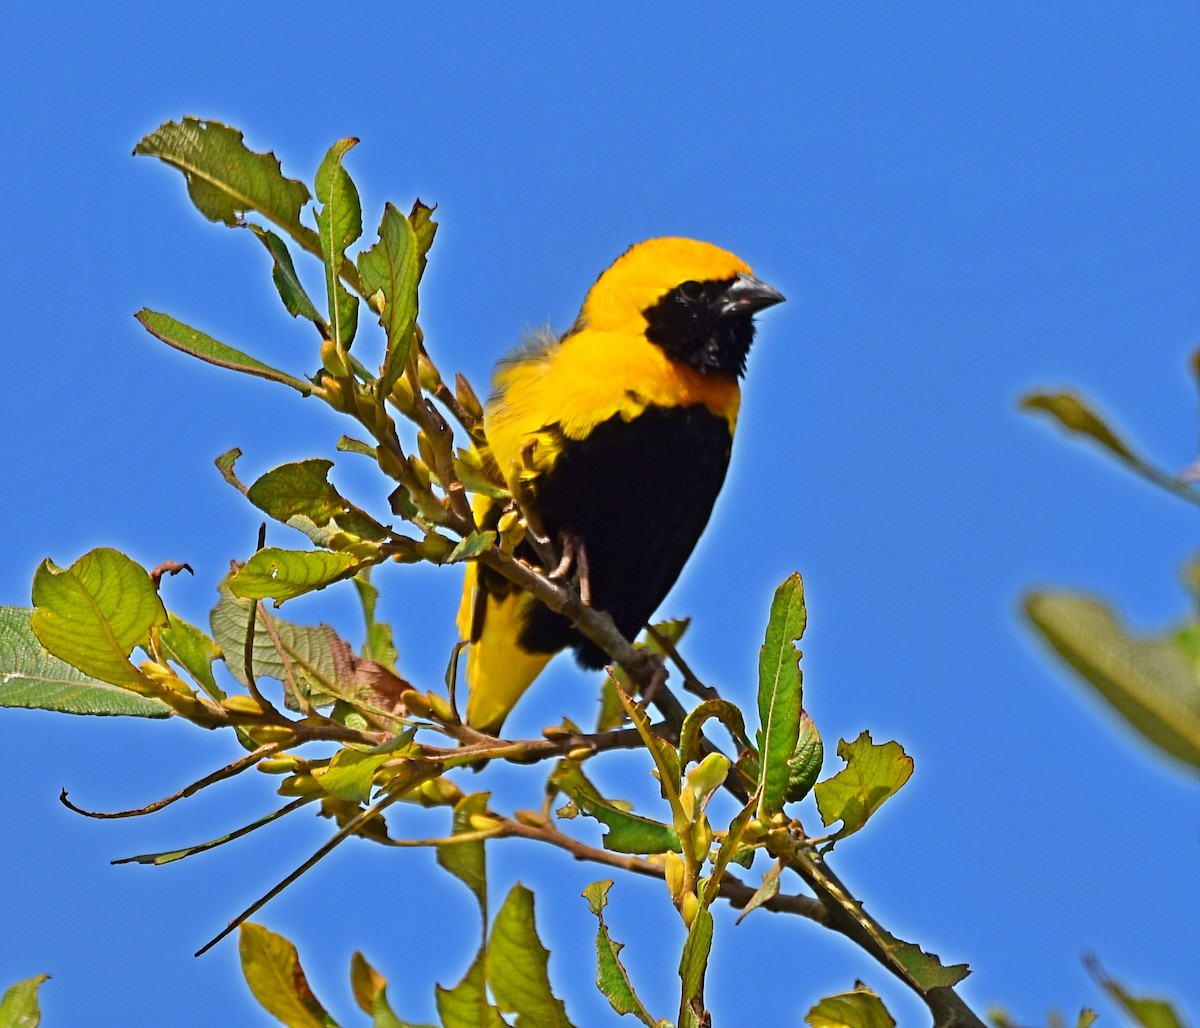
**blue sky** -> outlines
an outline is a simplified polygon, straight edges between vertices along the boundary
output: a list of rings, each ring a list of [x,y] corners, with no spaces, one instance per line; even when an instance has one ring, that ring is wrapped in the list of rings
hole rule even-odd
[[[331,450],[343,427],[329,411],[269,383],[227,375],[155,344],[131,318],[142,305],[161,309],[293,371],[315,367],[310,335],[277,306],[261,246],[192,212],[177,174],[129,150],[160,122],[191,113],[240,126],[254,149],[275,149],[289,175],[309,179],[326,147],[345,135],[363,140],[348,158],[373,225],[385,201],[438,203],[439,229],[422,295],[422,323],[436,359],[484,388],[491,363],[531,325],[568,326],[594,276],[633,241],[661,234],[693,235],[733,249],[789,298],[764,316],[750,363],[732,471],[709,531],[663,612],[694,617],[689,662],[737,702],[747,703],[771,589],[794,568],[807,580],[806,702],[829,746],[864,729],[901,742],[917,761],[912,783],[835,856],[837,870],[888,928],[976,971],[961,990],[979,1011],[996,1002],[1031,1024],[1052,1007],[1104,1006],[1080,963],[1086,951],[1135,989],[1170,993],[1200,1017],[1193,930],[1200,913],[1197,783],[1157,761],[1044,659],[1015,616],[1020,591],[1038,582],[1077,586],[1116,598],[1134,625],[1149,630],[1187,615],[1176,567],[1195,545],[1195,515],[1013,409],[1032,386],[1078,385],[1169,469],[1196,458],[1196,395],[1183,364],[1200,337],[1200,13],[1194,5],[645,5],[369,6],[214,2],[198,14],[142,2],[112,11],[19,4],[7,10],[0,101],[7,137],[0,243],[7,352],[0,430],[9,445],[0,497],[8,514],[0,603],[25,605],[35,565],[112,544],[145,563],[187,559],[198,574],[169,584],[168,604],[202,624],[228,560],[249,553],[259,518],[211,469],[215,455],[241,445],[244,475]],[[57,804],[59,787],[95,809],[141,805],[236,757],[236,743],[182,724],[91,720],[6,709],[0,862],[0,982],[51,972],[42,1000],[49,1024],[267,1024],[237,974],[233,944],[195,961],[193,950],[328,836],[328,823],[302,817],[224,850],[162,869],[108,866],[109,859],[206,839],[272,807],[271,782],[254,774],[142,821],[85,822]],[[474,947],[471,901],[426,855],[350,842],[257,917],[296,941],[320,997],[353,1025],[345,968],[359,948],[388,976],[402,1017],[433,1019],[431,982],[458,980]],[[799,1024],[810,1003],[861,978],[882,992],[902,1024],[922,1024],[920,1009],[871,961],[805,922],[758,913],[737,927],[722,913],[708,995],[718,1023]],[[578,1024],[616,1023],[592,985],[592,923],[578,892],[604,873],[516,843],[490,850],[495,900],[518,877],[536,890],[555,983]],[[397,567],[377,576],[410,679],[435,685],[452,642],[458,574]],[[618,881],[608,920],[653,1011],[671,1014],[679,936],[661,885]],[[564,714],[589,719],[593,686],[561,660],[509,725],[528,734]],[[514,805],[537,805],[538,781],[516,768],[473,782]],[[347,597],[329,594],[291,604],[292,618],[356,626]],[[614,791],[650,795],[644,767],[618,761],[599,777]],[[381,504],[383,489],[350,467],[339,480],[364,503]],[[441,828],[412,814],[412,833]]]

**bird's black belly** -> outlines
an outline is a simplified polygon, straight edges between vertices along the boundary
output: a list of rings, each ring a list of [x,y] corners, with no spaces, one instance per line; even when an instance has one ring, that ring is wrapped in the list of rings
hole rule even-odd
[[[544,530],[556,541],[566,531],[584,545],[593,607],[609,612],[623,636],[635,637],[675,582],[707,522],[726,473],[731,447],[730,423],[701,405],[682,407],[651,406],[630,422],[616,416],[600,424],[583,441],[568,440],[553,467],[531,485]],[[535,652],[554,652],[571,645],[581,665],[600,669],[610,660],[595,644],[582,637],[566,619],[537,603],[519,638],[523,647]]]

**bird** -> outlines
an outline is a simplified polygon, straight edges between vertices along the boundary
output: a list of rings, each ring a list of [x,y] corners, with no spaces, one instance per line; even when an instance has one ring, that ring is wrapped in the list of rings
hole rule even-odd
[[[740,382],[755,333],[754,315],[785,300],[778,290],[755,277],[746,262],[713,244],[685,238],[653,238],[628,248],[592,285],[572,326],[559,337],[545,331],[498,362],[482,420],[488,448],[533,533],[560,559],[554,567],[526,540],[515,554],[559,578],[569,573],[584,601],[609,614],[624,637],[633,639],[666,597],[702,534],[725,478],[740,402]],[[468,726],[496,735],[513,707],[555,654],[570,647],[582,668],[600,669],[611,660],[558,614],[490,568],[470,562],[456,624],[467,646]],[[473,506],[480,528],[495,528],[506,508],[504,499],[477,494]]]

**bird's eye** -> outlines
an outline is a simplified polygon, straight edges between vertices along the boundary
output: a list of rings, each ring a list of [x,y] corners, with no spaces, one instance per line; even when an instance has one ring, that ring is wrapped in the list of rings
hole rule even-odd
[[[689,280],[684,282],[677,287],[677,291],[681,298],[686,301],[695,301],[700,299],[703,293],[703,286],[698,282],[693,280]]]

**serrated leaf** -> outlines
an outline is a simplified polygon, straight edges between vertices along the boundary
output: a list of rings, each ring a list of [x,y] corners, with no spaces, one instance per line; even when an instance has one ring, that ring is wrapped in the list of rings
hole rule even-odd
[[[533,893],[518,883],[511,889],[495,919],[487,949],[487,979],[500,1011],[516,1015],[516,1028],[571,1028],[563,1003],[553,995],[548,975],[549,952],[543,946],[536,932]]]
[[[378,242],[358,256],[359,277],[365,292],[376,299],[380,324],[385,330],[387,342],[378,388],[380,397],[386,397],[403,372],[411,350],[418,309],[417,286],[421,271],[418,258],[418,242],[412,224],[389,202],[385,207],[378,233]]]
[[[273,153],[256,153],[245,147],[242,133],[218,122],[186,117],[181,123],[166,122],[135,145],[134,154],[154,156],[183,173],[193,201],[203,214],[211,220],[235,226],[244,212],[257,211],[296,238],[316,235],[300,223],[300,212],[311,196],[303,182],[283,177],[279,162]]]
[[[485,950],[481,949],[464,976],[457,985],[449,989],[438,985],[435,990],[436,1004],[443,1028],[509,1028],[498,1011],[488,1000],[486,986]]]
[[[287,600],[325,587],[337,581],[353,576],[362,564],[358,558],[346,552],[284,550],[276,547],[268,547],[256,552],[229,580],[229,587],[234,595],[249,599],[272,599],[276,608]]]
[[[828,996],[812,1007],[804,1020],[814,1028],[895,1028],[896,1023],[878,996],[871,990],[861,985],[851,992]]]
[[[327,479],[334,462],[325,459],[310,459],[279,466],[264,474],[249,487],[247,498],[256,506],[272,517],[302,532],[320,546],[328,545],[332,536],[342,533],[370,541],[380,541],[388,537],[388,529],[362,510],[345,499]]]
[[[14,983],[7,988],[0,1000],[0,1028],[37,1028],[40,1024],[40,1010],[38,1002],[38,989],[51,976],[43,974]]]
[[[252,224],[248,226],[256,237],[261,241],[272,259],[272,279],[286,310],[294,317],[303,318],[314,323],[325,335],[329,332],[327,323],[307,293],[296,272],[293,260],[285,242],[274,233],[257,225]]]
[[[435,209],[423,203],[419,199],[414,202],[408,219],[412,227],[416,243],[417,253],[418,277],[423,276],[427,263],[427,255],[432,245],[439,224],[431,220]]]
[[[869,732],[863,731],[854,742],[840,741],[836,752],[848,765],[832,777],[816,785],[814,789],[819,812],[826,827],[839,820],[844,823],[833,838],[841,839],[861,829],[882,804],[902,787],[912,774],[913,762],[897,741],[874,745]]]
[[[570,798],[581,812],[602,823],[607,829],[602,841],[603,848],[613,852],[647,854],[682,851],[678,833],[674,827],[642,816],[621,808],[603,797],[574,761],[562,760],[550,776],[548,784],[555,786]]]
[[[295,389],[307,397],[313,389],[309,383],[270,366],[193,328],[163,313],[143,309],[134,316],[150,333],[168,345],[217,366],[278,382]]]
[[[239,951],[243,973],[254,996],[264,1008],[290,1028],[338,1028],[336,1024],[313,994],[299,961],[296,947],[282,936],[251,922],[241,924],[239,935]]]
[[[0,606],[0,707],[39,709],[82,715],[166,718],[172,715],[172,709],[162,702],[95,679],[47,652],[33,634],[30,623],[33,610]]]
[[[327,626],[304,626],[272,617],[273,638],[258,618],[252,652],[253,673],[257,681],[267,677],[286,681],[289,674],[314,705],[319,706],[332,702],[336,695],[337,665],[333,651],[340,638]],[[222,650],[227,668],[233,677],[244,686],[248,685],[245,669],[245,639],[252,601],[234,596],[230,591],[227,578],[219,587],[220,600],[209,616],[214,638]]]
[[[152,629],[167,625],[168,615],[146,570],[121,552],[108,548],[98,548],[80,557],[68,569],[59,568],[48,559],[39,566],[33,582],[34,612],[31,619],[31,629],[46,650],[93,678],[116,685],[140,688],[144,679],[128,658],[135,647],[147,645]]]
[[[953,987],[970,975],[971,971],[967,964],[944,965],[936,955],[922,950],[919,946],[896,938],[885,931],[880,931],[881,940],[894,961],[903,968],[909,977],[924,991],[941,987]]]
[[[603,911],[607,903],[607,893],[613,884],[613,880],[602,880],[589,885],[582,891],[592,913],[597,917],[598,925],[596,941],[597,961],[597,976],[596,983],[599,990],[609,1001],[614,1011],[621,1015],[631,1013],[645,1025],[655,1028],[656,1023],[637,996],[619,956],[624,945],[612,939],[605,921]]]
[[[362,235],[361,205],[356,187],[342,164],[343,157],[359,140],[346,137],[334,144],[327,152],[318,169],[315,182],[317,202],[322,205],[317,212],[318,231],[326,272],[329,327],[332,339],[340,353],[349,350],[357,328],[358,299],[343,286],[340,279],[346,248]]]
[[[798,573],[794,573],[777,588],[773,599],[764,643],[760,652],[759,669],[758,704],[761,728],[758,734],[761,774],[758,816],[765,821],[781,809],[786,799],[789,779],[788,762],[796,748],[802,711],[802,675],[799,665],[801,653],[795,644],[802,636],[807,622],[802,579]]]
[[[1111,607],[1096,598],[1077,593],[1041,591],[1029,594],[1024,603],[1025,614],[1053,649],[1137,731],[1163,751],[1195,769],[1200,769],[1200,678],[1186,648],[1175,635],[1144,637],[1131,634]]]

